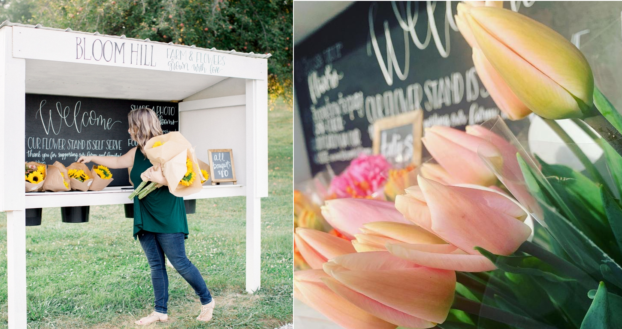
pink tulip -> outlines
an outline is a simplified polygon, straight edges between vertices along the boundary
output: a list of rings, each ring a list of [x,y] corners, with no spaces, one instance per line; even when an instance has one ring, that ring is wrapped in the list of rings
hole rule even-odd
[[[480,156],[485,158],[494,167],[494,171],[500,176],[500,180],[519,202],[533,212],[538,207],[536,201],[529,192],[523,177],[522,171],[518,163],[517,157],[518,149],[512,144],[500,136],[486,128],[477,125],[465,127],[467,134],[478,137],[487,141],[495,147],[483,148],[479,150]]]
[[[329,234],[324,232],[306,228],[299,228],[296,228],[296,230],[294,237],[297,249],[310,267],[314,269],[321,269],[323,264],[328,260],[343,254],[354,253],[356,251],[350,242],[346,240]]]
[[[358,252],[375,251],[381,251],[386,250],[385,244],[390,243],[430,244],[437,244],[444,243],[444,241],[426,230],[415,225],[391,222],[373,222],[365,224],[360,230],[362,234],[356,234],[356,240],[352,241],[353,246]]]
[[[579,118],[592,115],[592,109],[594,82],[591,68],[583,55],[575,46],[554,30],[530,18],[506,9],[490,7],[476,7],[463,5],[458,8],[461,26],[468,25],[468,31],[465,37],[470,44],[474,42],[498,74],[521,102],[532,111],[545,118],[552,119]]]
[[[412,186],[406,190],[406,195],[397,196],[395,203],[395,207],[404,217],[420,227],[421,227],[432,233],[433,233],[430,212],[424,195],[419,186]]]
[[[409,260],[419,265],[427,267],[448,270],[467,272],[478,272],[494,270],[496,267],[490,260],[481,255],[468,254],[454,246],[449,244],[419,244],[397,243],[386,243],[386,249],[392,254],[403,259]]]
[[[366,223],[378,221],[387,221],[403,223],[410,223],[395,208],[393,203],[385,201],[365,199],[336,199],[332,200],[327,200],[325,206],[322,207],[322,213],[324,217],[333,228],[345,235],[348,239],[353,239],[355,234],[359,234],[359,229]]]
[[[377,328],[384,329],[395,329],[396,325],[387,322],[363,310],[334,292],[323,283],[321,279],[331,279],[323,270],[307,270],[294,272],[294,296],[306,304],[315,309],[342,327],[349,329],[373,329]]]
[[[322,278],[323,282],[336,293],[360,308],[386,321],[403,327],[414,328],[430,328],[445,321],[453,301],[456,281],[455,272],[423,267],[396,257],[386,252],[367,252],[340,256],[331,260],[324,265],[324,269],[332,278]]]
[[[485,163],[476,152],[480,147],[487,146],[488,142],[480,138],[469,135],[462,131],[448,127],[440,126],[435,126],[430,128],[426,129],[425,136],[422,140],[428,150],[439,164],[459,183],[473,184],[477,185],[486,186],[494,185],[497,179],[493,172],[489,169]]]
[[[495,254],[508,255],[514,252],[531,235],[531,229],[523,222],[529,215],[516,203],[508,197],[490,189],[449,186],[419,176],[419,187],[422,193],[429,212],[429,218],[419,219],[411,217],[413,213],[412,208],[423,208],[420,196],[416,198],[411,195],[401,196],[396,200],[396,207],[409,219],[417,223],[422,222],[421,226],[428,229],[439,237],[469,254],[480,255],[473,247],[479,246]],[[418,212],[424,213],[422,209]]]

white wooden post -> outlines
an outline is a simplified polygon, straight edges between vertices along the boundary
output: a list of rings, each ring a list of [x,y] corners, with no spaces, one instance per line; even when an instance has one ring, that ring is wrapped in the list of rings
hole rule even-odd
[[[260,288],[261,276],[261,197],[267,196],[268,167],[267,100],[267,80],[246,80],[246,148],[247,156],[246,169],[247,173],[246,178],[247,191],[246,200],[246,290],[251,293],[256,291]]]
[[[7,211],[7,238],[8,322],[10,329],[27,328],[26,241],[25,212],[25,196],[22,177],[25,149],[25,59],[13,58],[12,49],[12,28],[3,28],[0,32],[0,123],[2,127],[0,131],[0,211]]]

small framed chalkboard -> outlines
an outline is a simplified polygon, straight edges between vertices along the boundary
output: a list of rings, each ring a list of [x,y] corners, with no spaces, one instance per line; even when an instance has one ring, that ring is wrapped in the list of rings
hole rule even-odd
[[[422,109],[378,120],[374,124],[373,154],[381,154],[396,168],[404,168],[411,164],[419,165],[421,161],[421,143],[423,116]]]
[[[231,149],[208,149],[208,154],[210,169],[211,184],[216,185],[225,182],[231,182],[236,185],[237,181],[235,171],[234,161]]]

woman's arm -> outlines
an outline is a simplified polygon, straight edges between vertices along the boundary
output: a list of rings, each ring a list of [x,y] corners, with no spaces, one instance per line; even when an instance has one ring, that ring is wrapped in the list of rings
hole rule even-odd
[[[84,163],[94,162],[112,169],[128,168],[133,165],[134,158],[137,148],[138,147],[134,147],[125,154],[120,157],[108,156],[81,156],[77,162]]]

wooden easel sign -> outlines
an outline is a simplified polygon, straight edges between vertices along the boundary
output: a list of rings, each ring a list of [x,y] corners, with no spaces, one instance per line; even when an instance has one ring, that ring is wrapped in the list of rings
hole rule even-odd
[[[235,174],[234,160],[231,149],[208,149],[208,154],[210,169],[211,185],[219,185],[224,182],[231,182],[235,185],[237,181]]]
[[[404,168],[411,164],[419,165],[421,161],[421,144],[423,116],[422,110],[414,111],[378,120],[374,124],[373,154],[381,154],[396,168]]]

